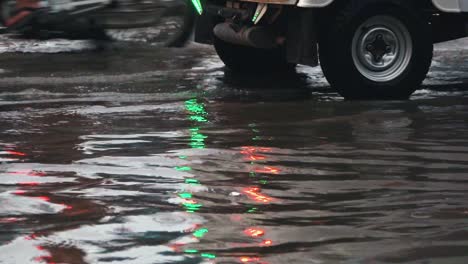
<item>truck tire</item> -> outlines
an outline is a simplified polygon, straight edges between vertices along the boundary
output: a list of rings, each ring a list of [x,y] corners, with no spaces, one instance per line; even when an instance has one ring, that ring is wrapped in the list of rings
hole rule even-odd
[[[351,0],[345,6],[338,9],[338,13],[323,21],[319,42],[320,62],[325,76],[329,82],[341,95],[347,99],[406,99],[419,87],[426,76],[432,60],[433,52],[433,45],[430,26],[418,11],[417,7],[407,6],[409,1],[403,0],[399,1]]]
[[[233,44],[228,43],[214,36],[214,42],[213,42],[216,52],[227,68],[234,72],[247,73],[256,73],[276,71],[291,71],[295,68],[295,64],[288,63],[280,48],[268,50]]]

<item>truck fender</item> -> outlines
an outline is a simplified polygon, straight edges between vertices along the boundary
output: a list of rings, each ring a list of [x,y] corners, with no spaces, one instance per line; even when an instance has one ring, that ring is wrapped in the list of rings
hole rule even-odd
[[[435,7],[444,12],[458,13],[463,12],[468,12],[468,0],[432,0],[433,3]]]
[[[434,6],[441,11],[446,12],[457,13],[464,12],[468,12],[468,0],[431,0]],[[311,8],[318,8],[325,7],[329,5],[336,0],[299,0],[297,4],[298,7]]]
[[[319,8],[327,6],[334,2],[336,0],[299,0],[297,5],[298,7],[311,8]]]

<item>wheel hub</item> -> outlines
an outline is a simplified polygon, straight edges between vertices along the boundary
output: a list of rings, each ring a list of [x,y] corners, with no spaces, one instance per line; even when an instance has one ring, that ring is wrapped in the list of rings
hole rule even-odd
[[[352,54],[355,65],[359,72],[372,81],[381,82],[389,81],[396,78],[405,70],[409,63],[412,53],[412,42],[410,34],[404,25],[398,20],[392,17],[386,16],[376,16],[368,20],[359,27],[354,36],[352,46]]]
[[[375,64],[376,67],[387,64],[389,64],[389,61],[384,60],[384,57],[389,57],[395,54],[391,54],[395,49],[394,43],[396,42],[392,33],[387,31],[384,29],[378,29],[380,30],[375,30],[364,39],[364,42],[367,43],[365,48],[367,52],[371,55],[372,60],[367,62],[371,64]],[[387,42],[386,39],[390,40],[392,41]],[[378,32],[382,30],[384,32]]]

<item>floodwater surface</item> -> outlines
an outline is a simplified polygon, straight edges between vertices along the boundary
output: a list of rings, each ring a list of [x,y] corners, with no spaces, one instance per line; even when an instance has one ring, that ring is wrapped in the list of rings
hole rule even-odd
[[[210,47],[194,45],[181,50],[156,48],[146,45],[129,44],[101,52],[85,51],[57,54],[33,53],[40,45],[27,47],[32,53],[0,53],[0,263],[132,263],[139,264],[164,263],[468,263],[468,73],[465,61],[468,52],[453,44],[438,47],[433,67],[424,87],[408,101],[380,102],[346,102],[329,88],[319,69],[300,67],[296,75],[237,76],[225,70]]]

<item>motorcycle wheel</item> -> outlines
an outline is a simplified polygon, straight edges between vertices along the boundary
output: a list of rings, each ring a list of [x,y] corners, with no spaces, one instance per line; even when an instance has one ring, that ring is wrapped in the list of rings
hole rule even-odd
[[[0,22],[4,27],[6,22],[12,15],[16,5],[16,1],[14,0],[1,0],[0,3]]]
[[[175,8],[168,8],[162,18],[162,21],[175,21],[176,23],[173,33],[168,38],[165,42],[165,46],[170,47],[181,47],[185,45],[191,36],[194,28],[195,21],[196,15],[195,10],[193,6],[188,0],[179,3],[182,3]]]
[[[166,0],[168,1],[156,0],[148,1],[143,5],[136,3],[137,0],[120,0],[120,4],[121,8],[106,10],[97,16],[99,22],[103,27],[107,29],[111,37],[116,40],[134,42],[143,42],[170,47],[180,47],[185,45],[192,35],[196,16],[194,7],[189,0]],[[126,11],[126,6],[130,7]]]

